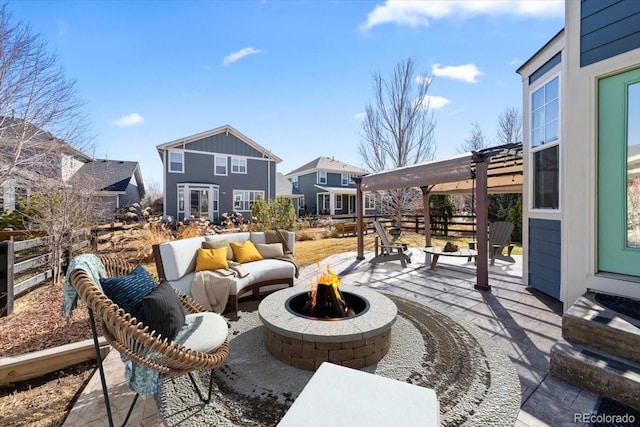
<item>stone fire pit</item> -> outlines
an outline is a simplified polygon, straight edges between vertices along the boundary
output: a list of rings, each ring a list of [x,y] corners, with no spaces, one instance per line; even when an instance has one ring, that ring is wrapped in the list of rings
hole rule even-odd
[[[265,346],[273,356],[287,365],[306,370],[316,370],[325,361],[357,369],[376,363],[386,355],[391,345],[390,331],[397,314],[397,307],[389,298],[368,288],[340,285],[341,292],[353,294],[368,301],[368,310],[354,317],[327,320],[308,318],[285,309],[285,303],[292,297],[309,291],[306,287],[298,286],[281,290],[266,297],[260,304],[258,310],[263,326]]]

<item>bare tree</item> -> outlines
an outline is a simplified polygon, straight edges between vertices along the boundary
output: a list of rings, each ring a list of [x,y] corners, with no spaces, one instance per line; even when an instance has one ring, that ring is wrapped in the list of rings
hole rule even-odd
[[[497,140],[499,145],[514,143],[522,141],[522,118],[518,109],[516,108],[508,108],[500,115],[497,130]]]
[[[62,141],[79,149],[84,140],[86,119],[82,112],[83,103],[76,97],[75,82],[66,78],[56,56],[47,52],[47,46],[38,36],[33,34],[29,26],[20,22],[14,24],[6,4],[0,7],[0,186],[9,179],[14,178],[17,170],[39,171],[43,165],[56,160]]]
[[[472,128],[471,133],[469,137],[462,143],[458,150],[458,151],[462,153],[480,150],[489,146],[487,139],[478,122],[474,122],[471,124]]]
[[[410,57],[397,64],[390,79],[385,79],[379,74],[374,74],[374,102],[366,107],[366,116],[363,123],[363,134],[358,149],[365,165],[374,172],[420,163],[433,158],[436,148],[434,136],[435,124],[430,109],[428,93],[432,77],[426,73],[416,76],[414,61]],[[395,216],[399,222],[402,214],[414,207],[420,193],[406,189],[386,191],[379,200],[385,201],[381,204],[381,210]]]

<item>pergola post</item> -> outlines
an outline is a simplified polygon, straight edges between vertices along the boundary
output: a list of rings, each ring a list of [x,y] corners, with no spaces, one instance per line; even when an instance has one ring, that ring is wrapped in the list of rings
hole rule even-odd
[[[424,225],[425,229],[424,231],[425,239],[425,247],[429,247],[432,246],[431,239],[430,213],[430,196],[429,192],[431,187],[425,186],[420,187],[422,192],[423,206]],[[431,261],[431,253],[425,253],[425,265],[430,265]]]
[[[482,154],[475,154],[473,160],[476,166],[475,170],[476,178],[476,199],[477,207],[476,211],[477,233],[477,277],[475,289],[487,291],[491,289],[488,279],[488,202],[487,204],[488,182],[487,173],[490,156],[486,156]]]
[[[363,238],[364,234],[363,223],[363,194],[361,186],[362,177],[358,176],[352,178],[356,185],[356,213],[357,247],[357,260],[364,260],[364,242]]]

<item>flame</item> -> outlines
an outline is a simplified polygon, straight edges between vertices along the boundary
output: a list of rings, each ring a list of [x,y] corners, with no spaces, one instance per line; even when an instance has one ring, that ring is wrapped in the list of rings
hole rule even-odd
[[[320,274],[316,274],[316,283],[310,282],[310,289],[309,293],[312,307],[315,307],[316,303],[317,285],[319,284],[332,286],[336,298],[344,304],[347,304],[341,297],[338,287],[340,283],[340,279],[336,274],[331,271],[329,266],[327,263],[326,271]],[[318,268],[320,268],[320,262],[317,263]]]

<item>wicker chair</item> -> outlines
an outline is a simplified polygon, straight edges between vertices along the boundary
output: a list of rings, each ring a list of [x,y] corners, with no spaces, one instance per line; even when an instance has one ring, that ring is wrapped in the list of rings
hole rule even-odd
[[[228,338],[216,349],[209,354],[187,348],[177,343],[156,337],[155,331],[149,331],[149,327],[138,321],[107,297],[94,282],[88,273],[80,269],[74,269],[70,275],[70,281],[81,299],[85,301],[88,307],[97,359],[110,426],[113,425],[104,373],[102,366],[94,317],[94,313],[102,323],[102,331],[107,341],[119,352],[137,364],[156,370],[165,376],[178,376],[188,374],[194,387],[203,403],[208,403],[211,398],[213,375],[210,375],[208,396],[203,396],[192,375],[192,371],[211,370],[224,364],[228,356],[229,344]],[[114,255],[99,255],[100,259],[105,266],[108,277],[125,275],[131,272],[135,266]],[[186,314],[206,312],[201,306],[187,296],[179,295]],[[139,395],[136,394],[123,425],[127,423]]]

